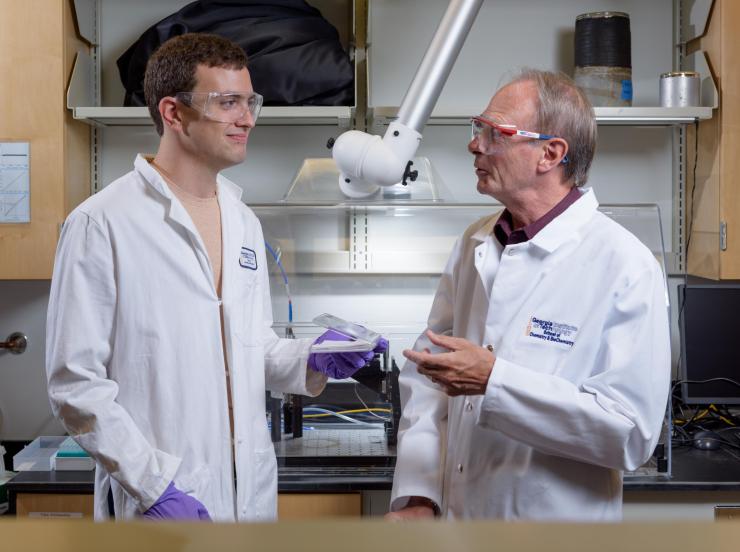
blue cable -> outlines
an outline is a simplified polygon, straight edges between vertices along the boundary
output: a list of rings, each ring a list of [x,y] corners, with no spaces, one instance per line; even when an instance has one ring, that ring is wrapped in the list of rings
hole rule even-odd
[[[293,320],[292,298],[291,300],[289,287],[288,278],[281,261],[280,256],[265,239],[265,245],[267,249],[273,257],[281,273],[286,289],[287,296],[288,300],[288,319],[291,324]]]

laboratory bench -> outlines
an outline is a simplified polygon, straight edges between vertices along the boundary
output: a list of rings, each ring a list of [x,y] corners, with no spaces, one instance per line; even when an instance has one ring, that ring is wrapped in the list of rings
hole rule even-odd
[[[391,490],[396,451],[394,446],[388,445],[384,430],[380,429],[310,429],[304,431],[302,438],[298,439],[286,438],[274,444],[278,461],[278,492],[359,492],[373,490]]]
[[[395,448],[386,444],[382,430],[318,430],[305,432],[301,439],[285,439],[275,444],[278,461],[278,489],[281,501],[281,515],[285,508],[291,509],[290,517],[317,517],[316,499],[333,497],[334,503],[322,506],[324,513],[351,512],[357,515],[378,515],[384,512],[388,505],[395,461]],[[737,516],[740,505],[740,454],[723,449],[707,451],[690,448],[674,448],[671,477],[627,476],[624,481],[625,505],[625,519],[661,518],[670,520],[672,515],[687,519],[710,519],[718,514],[715,507],[720,507],[722,515]],[[21,472],[7,484],[11,513],[26,515],[35,505],[28,506],[23,502],[38,496],[51,497],[61,495],[76,497],[93,494],[94,472],[52,472]],[[301,501],[300,505],[286,506],[291,501]],[[372,506],[365,495],[374,497]]]

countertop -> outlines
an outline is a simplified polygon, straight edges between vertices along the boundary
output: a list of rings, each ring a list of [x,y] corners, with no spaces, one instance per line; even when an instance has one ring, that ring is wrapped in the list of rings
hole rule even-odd
[[[371,490],[387,490],[391,489],[396,448],[387,446],[381,430],[317,430],[304,433],[301,439],[286,439],[275,445],[278,459],[278,491],[283,492],[345,492]],[[624,491],[740,491],[740,453],[724,449],[705,451],[689,448],[674,448],[672,455],[672,476],[668,478],[649,476],[625,476]],[[11,493],[28,492],[92,493],[94,472],[21,472],[6,485]]]
[[[674,447],[672,451],[671,474],[670,479],[661,479],[638,477],[625,477],[624,484],[625,491],[636,490],[665,491],[740,491],[740,453],[724,447],[714,451],[700,450],[690,447]]]

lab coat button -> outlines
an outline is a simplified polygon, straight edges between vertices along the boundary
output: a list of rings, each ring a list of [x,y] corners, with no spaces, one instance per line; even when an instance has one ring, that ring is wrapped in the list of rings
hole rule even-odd
[[[472,411],[473,408],[472,403],[468,402],[466,404],[466,410],[468,411]]]
[[[463,472],[463,466],[462,464],[458,464],[457,469],[458,472],[461,473]]]
[[[515,250],[513,249],[509,249],[508,254],[509,256],[513,256],[515,254]]]

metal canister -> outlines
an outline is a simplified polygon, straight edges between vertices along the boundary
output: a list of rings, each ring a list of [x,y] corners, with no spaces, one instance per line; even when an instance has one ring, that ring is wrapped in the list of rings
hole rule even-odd
[[[663,107],[679,107],[700,106],[700,77],[699,73],[691,71],[679,71],[677,72],[669,72],[661,74],[660,79],[660,105]]]

